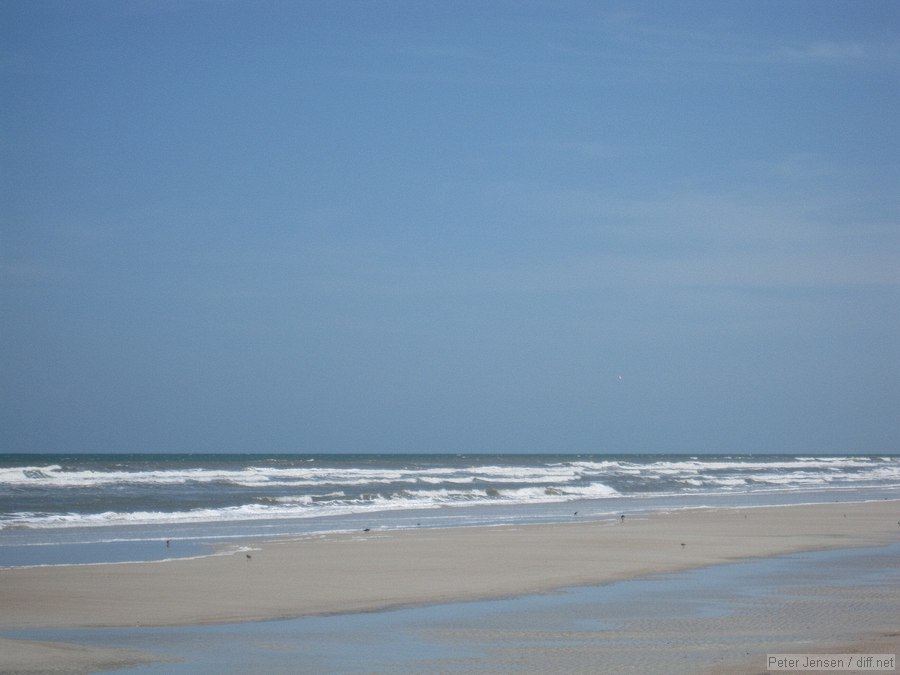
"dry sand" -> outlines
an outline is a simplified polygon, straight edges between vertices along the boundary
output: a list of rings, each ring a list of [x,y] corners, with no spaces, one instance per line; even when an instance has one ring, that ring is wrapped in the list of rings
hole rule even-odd
[[[900,501],[726,510],[693,510],[600,522],[573,522],[568,524],[374,532],[256,543],[249,559],[245,553],[153,563],[86,565],[0,570],[0,628],[115,626],[157,626],[261,620],[319,614],[371,611],[407,605],[541,593],[568,586],[590,585],[754,557],[765,557],[801,551],[886,544],[900,540]],[[4,654],[15,654],[7,642]]]
[[[589,585],[753,557],[764,557],[805,550],[875,545],[900,540],[900,503],[893,501],[731,510],[693,510],[615,521],[526,526],[388,531],[260,543],[249,560],[244,553],[167,562],[1,569],[0,574],[0,628],[104,626],[154,626],[258,620],[333,613],[370,611],[405,605],[540,593],[567,586]]]

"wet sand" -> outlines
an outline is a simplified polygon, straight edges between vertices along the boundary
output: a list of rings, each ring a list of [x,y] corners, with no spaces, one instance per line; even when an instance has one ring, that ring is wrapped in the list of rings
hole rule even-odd
[[[126,668],[146,663],[159,662],[160,656],[128,649],[104,648],[62,643],[24,640],[10,640],[0,638],[0,673],[63,673],[72,674],[89,673]]]
[[[614,521],[512,527],[376,532],[255,544],[258,550],[202,559],[147,563],[0,570],[0,628],[106,626],[162,626],[231,622],[370,611],[403,606],[538,594],[565,587],[592,585],[756,557],[768,557],[792,552],[878,545],[900,541],[900,502],[886,501],[860,504],[838,504],[713,511],[682,511]],[[2,654],[17,654],[11,646]],[[39,653],[31,662],[41,664]]]

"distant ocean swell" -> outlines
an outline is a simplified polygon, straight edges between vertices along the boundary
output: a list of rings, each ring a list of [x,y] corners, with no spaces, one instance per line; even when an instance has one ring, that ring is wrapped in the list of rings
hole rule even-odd
[[[8,530],[268,520],[336,516],[363,513],[473,506],[548,504],[592,500],[674,496],[880,488],[900,488],[900,458],[892,456],[799,457],[776,456],[627,456],[575,455],[482,456],[474,455],[420,456],[164,455],[10,456],[0,456],[0,530]]]

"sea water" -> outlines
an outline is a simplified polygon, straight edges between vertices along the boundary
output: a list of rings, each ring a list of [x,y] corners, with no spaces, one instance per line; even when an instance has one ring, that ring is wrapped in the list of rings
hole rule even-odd
[[[139,561],[212,554],[228,543],[283,536],[311,536],[358,530],[539,523],[608,518],[687,508],[721,508],[900,498],[900,456],[672,455],[308,455],[266,454],[50,455],[0,455],[0,566],[13,566]]]

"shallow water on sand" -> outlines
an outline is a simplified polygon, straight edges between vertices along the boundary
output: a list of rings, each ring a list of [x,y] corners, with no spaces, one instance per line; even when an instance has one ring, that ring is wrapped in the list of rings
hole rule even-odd
[[[327,533],[360,531],[367,527],[376,530],[446,528],[513,524],[517,525],[617,519],[623,512],[634,518],[650,513],[703,508],[726,509],[816,503],[879,501],[898,498],[898,489],[871,488],[863,490],[820,491],[768,493],[763,501],[756,493],[691,495],[574,501],[564,504],[532,504],[528,505],[451,507],[428,510],[349,514],[339,517],[208,523],[33,530],[25,529],[4,529],[0,541],[0,567],[151,561],[213,554],[219,548],[284,537],[320,536]]]
[[[804,553],[716,566],[593,587],[566,589],[558,593],[501,600],[454,603],[371,613],[225,625],[160,628],[1,631],[0,636],[134,649],[181,658],[184,662],[154,664],[127,669],[126,673],[317,672],[417,672],[528,671],[541,670],[641,672],[689,672],[735,661],[758,660],[763,671],[766,652],[818,652],[880,630],[895,629],[900,610],[900,543],[889,546]]]

